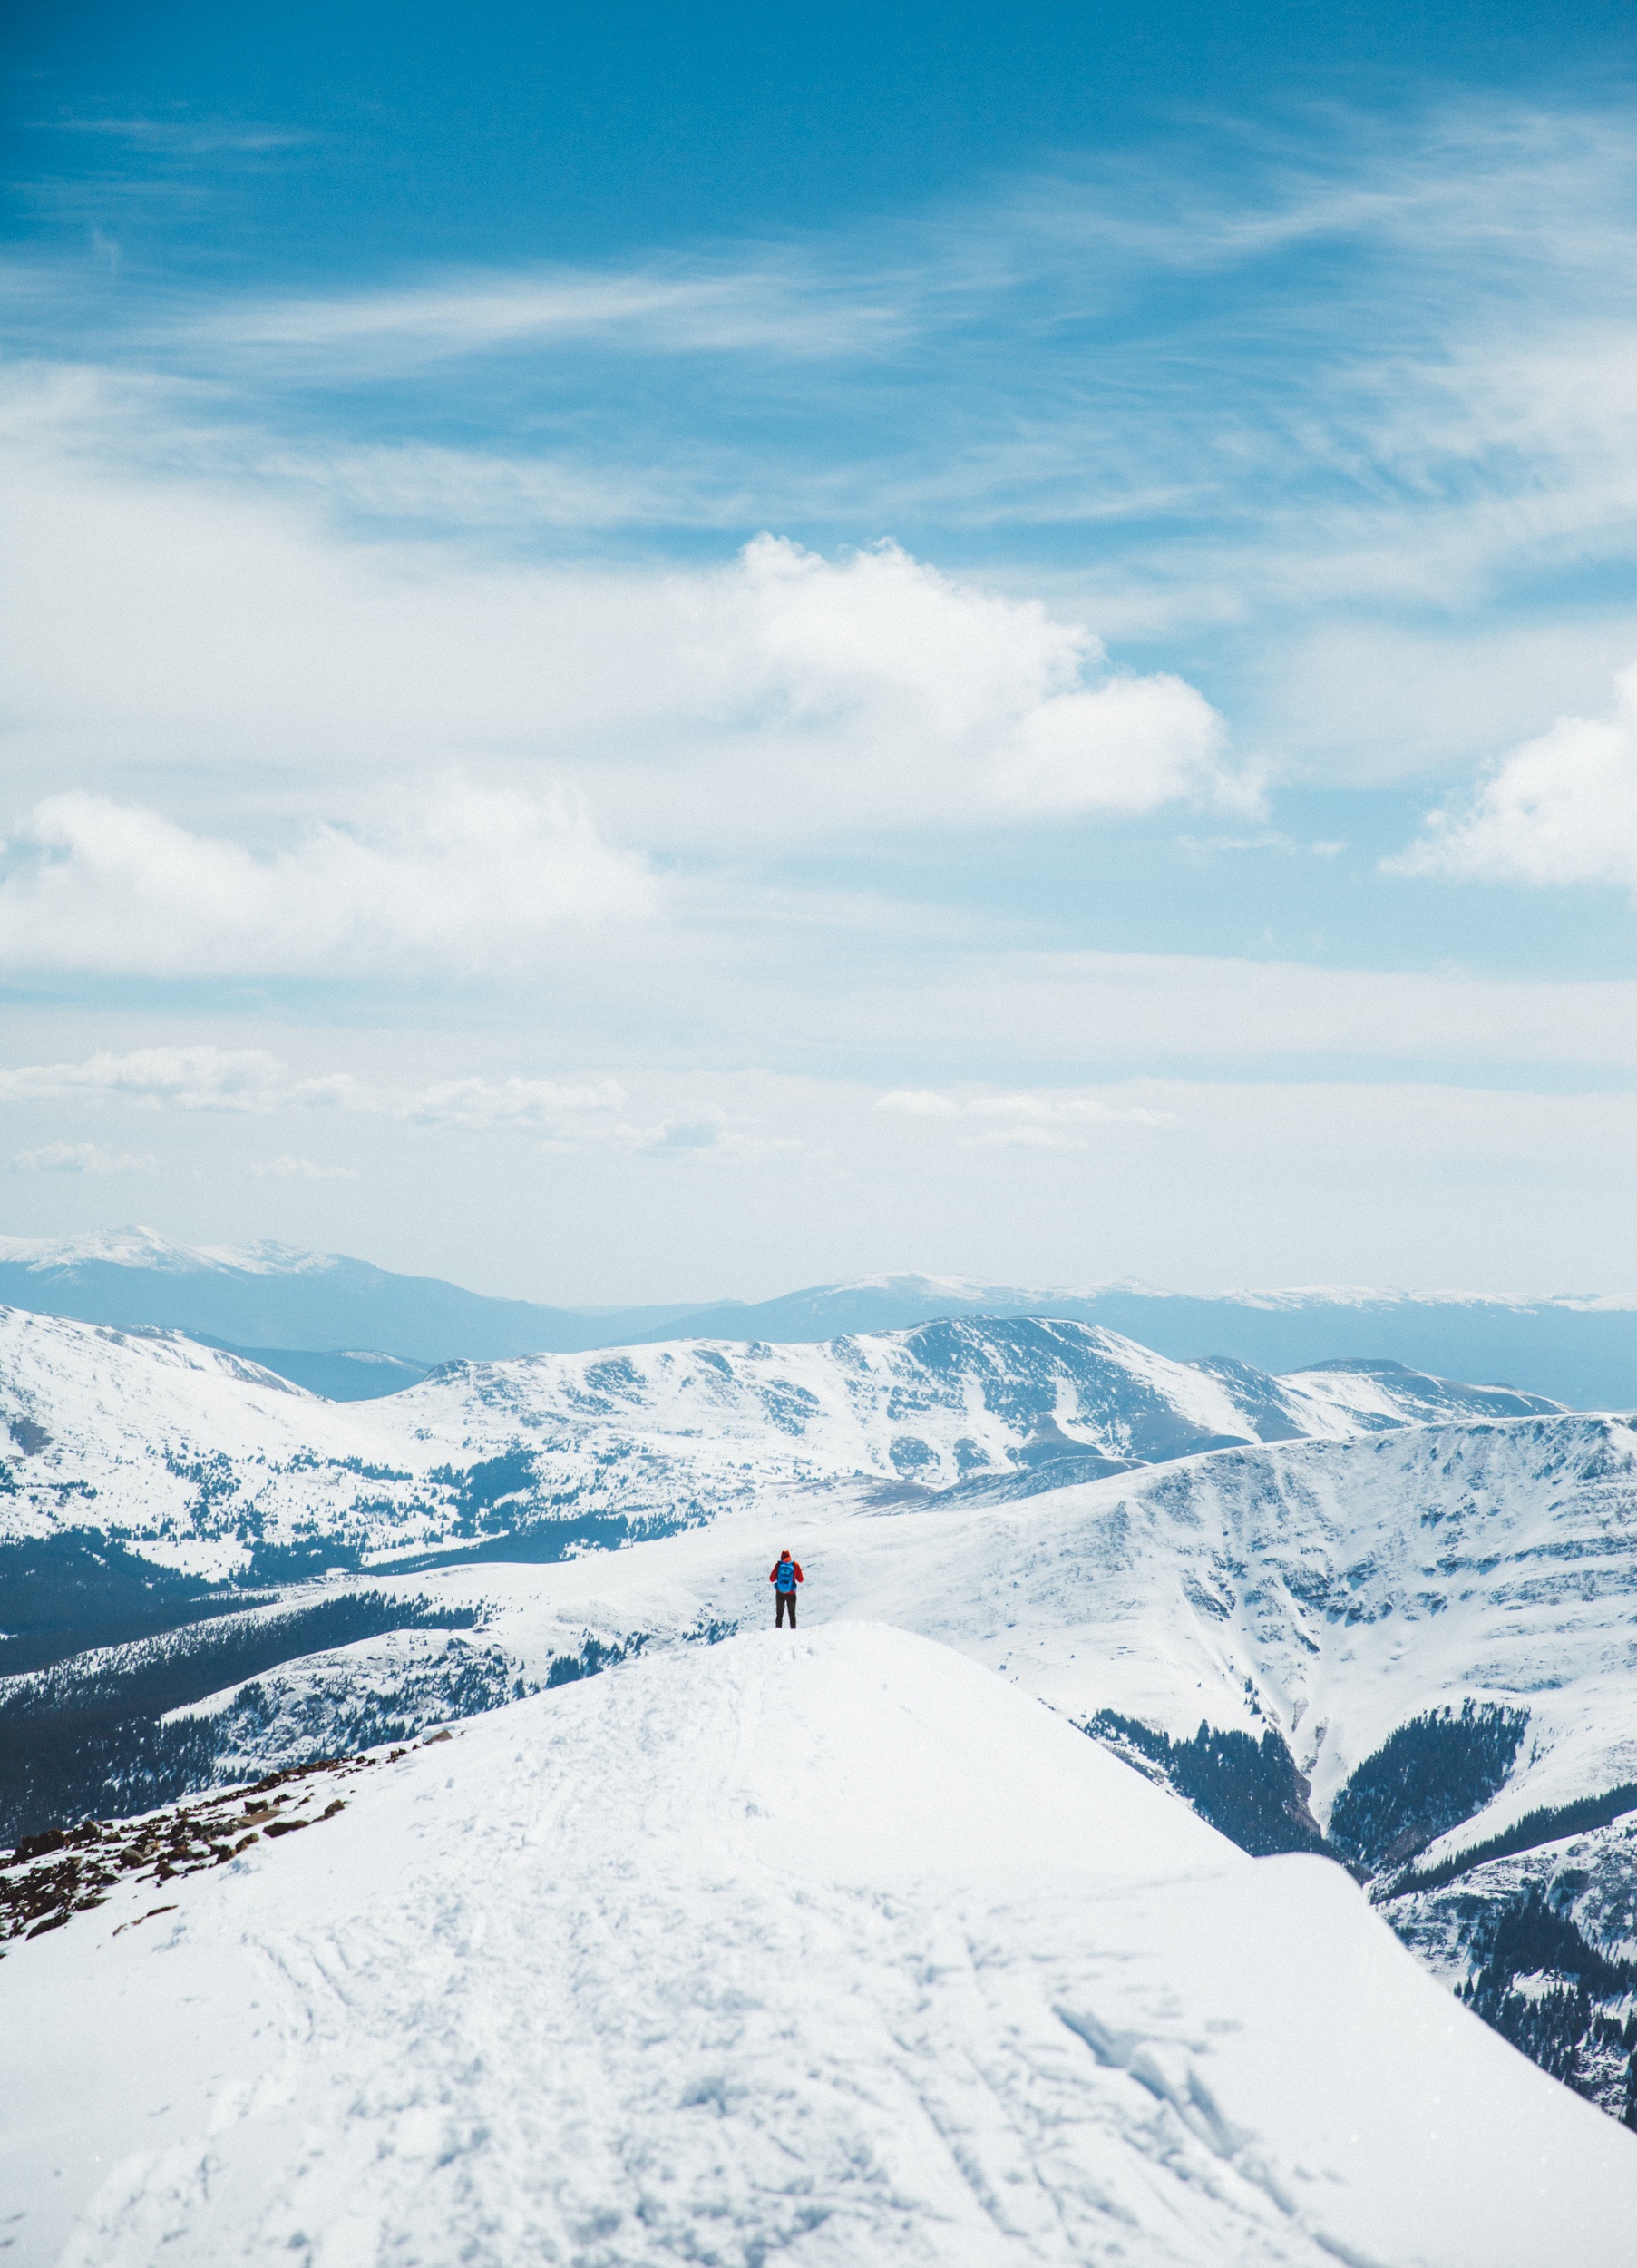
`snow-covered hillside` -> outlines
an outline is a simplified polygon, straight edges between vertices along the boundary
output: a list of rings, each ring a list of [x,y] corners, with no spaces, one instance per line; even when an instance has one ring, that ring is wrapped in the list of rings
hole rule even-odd
[[[893,1510],[853,1498],[788,1495],[668,1539],[550,1566],[453,1566],[393,1583],[487,1607],[490,1634],[531,1676],[574,1650],[588,1631],[610,1650],[764,1617],[768,1559],[784,1544],[805,1564],[804,1613],[887,1619],[958,1647],[1078,1722],[1110,1709],[1182,1739],[1199,1725],[1281,1737],[1311,1784],[1313,1816],[1327,1825],[1339,1790],[1399,1726],[1452,1700],[1500,1703],[1527,1713],[1528,1728],[1502,1789],[1421,1849],[1423,1864],[1513,1826],[1527,1813],[1637,1780],[1637,1656],[1629,1634],[1637,1597],[1637,1424],[1568,1415],[1487,1424],[1400,1429],[1354,1441],[1291,1442],[1221,1453],[1010,1501],[960,1498]]]
[[[811,1488],[1045,1487],[1049,1482],[1245,1442],[1364,1432],[1440,1414],[1510,1414],[1554,1407],[1535,1398],[1374,1369],[1273,1380],[1238,1363],[1176,1364],[1093,1326],[1015,1318],[952,1323],[813,1346],[685,1342],[594,1354],[535,1356],[501,1364],[453,1364],[405,1392],[368,1404],[326,1404],[252,1365],[173,1334],[131,1334],[0,1308],[0,1411],[15,1451],[0,1470],[0,1540],[37,1541],[75,1527],[118,1536],[171,1569],[219,1579],[249,1572],[258,1552],[299,1548],[332,1560],[420,1549],[524,1524],[599,1522],[601,1540],[676,1528]]]
[[[864,1626],[690,1650],[515,1706],[346,1787],[339,1816],[160,1890],[127,1875],[99,1911],[13,1950],[0,1970],[8,2048],[0,2064],[6,2242],[27,2267],[134,2268],[279,2256],[330,2264],[553,2260],[610,2268],[689,2260],[742,2268],[787,2253],[821,2268],[1124,2262],[1135,2268],[1373,2262],[1377,2268],[1624,2268],[1637,2216],[1637,2141],[1539,2075],[1418,1971],[1339,1869],[1320,1859],[1249,1860],[1050,1713],[954,1654],[891,1629]]]

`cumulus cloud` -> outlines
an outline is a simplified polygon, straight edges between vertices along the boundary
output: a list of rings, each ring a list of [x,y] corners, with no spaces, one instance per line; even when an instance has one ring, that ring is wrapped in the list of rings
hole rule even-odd
[[[641,862],[604,846],[578,800],[485,791],[459,783],[367,830],[319,826],[294,848],[258,855],[230,840],[193,834],[163,815],[75,791],[42,801],[13,836],[10,871],[0,883],[0,966],[115,970],[166,975],[295,973],[344,980],[362,974],[446,969],[465,975],[492,964],[527,960],[564,924],[645,918],[655,907],[654,884]]]
[[[266,1111],[286,1108],[335,1108],[361,1100],[361,1090],[348,1073],[310,1079],[296,1078],[278,1058],[264,1050],[225,1050],[208,1046],[149,1048],[122,1052],[101,1051],[77,1063],[36,1064],[0,1070],[0,1101],[46,1102],[76,1100],[118,1100],[151,1108],[172,1108],[185,1110]]]
[[[787,761],[806,755],[818,787],[853,820],[955,824],[1091,813],[1137,814],[1179,800],[1256,804],[1257,785],[1228,768],[1223,721],[1194,689],[1171,675],[1139,677],[1110,670],[1102,643],[1085,624],[1056,619],[1038,601],[1013,599],[950,579],[892,543],[832,559],[764,533],[717,577],[672,585],[700,706],[730,730],[783,745]]]
[[[1566,717],[1507,756],[1466,809],[1431,814],[1422,839],[1389,865],[1392,871],[1540,885],[1586,883],[1622,885],[1637,892],[1637,666],[1617,676],[1613,708],[1603,718]]]
[[[962,1148],[1014,1147],[1060,1150],[1086,1149],[1087,1130],[1095,1127],[1124,1125],[1153,1129],[1169,1129],[1180,1123],[1174,1113],[1140,1105],[1121,1105],[1082,1095],[1024,1092],[957,1100],[935,1090],[903,1090],[882,1094],[874,1106],[877,1110],[922,1118],[960,1119],[981,1123],[959,1136]]]
[[[100,1175],[155,1174],[158,1169],[156,1158],[151,1154],[140,1156],[116,1152],[90,1142],[72,1143],[59,1141],[15,1154],[12,1160],[12,1170]]]

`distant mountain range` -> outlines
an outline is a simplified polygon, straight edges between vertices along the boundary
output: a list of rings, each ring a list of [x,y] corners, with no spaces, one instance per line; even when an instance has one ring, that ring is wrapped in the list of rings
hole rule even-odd
[[[955,1278],[896,1274],[807,1288],[765,1301],[573,1309],[487,1296],[437,1279],[399,1275],[354,1258],[275,1245],[190,1248],[136,1228],[62,1240],[0,1239],[0,1304],[122,1328],[166,1327],[236,1352],[333,1400],[365,1399],[396,1391],[435,1364],[692,1339],[804,1344],[976,1315],[1049,1316],[1111,1329],[1174,1360],[1225,1356],[1277,1374],[1337,1361],[1393,1361],[1436,1375],[1507,1383],[1583,1410],[1637,1406],[1637,1306],[1586,1296],[1529,1300],[1323,1286],[1197,1296],[1123,1283],[1077,1289],[984,1286]]]
[[[1428,1422],[1561,1415],[1544,1398],[1453,1383],[1383,1364],[1272,1378],[1242,1363],[1178,1364],[1096,1327],[1064,1321],[982,1317],[810,1344],[693,1341],[640,1348],[443,1365],[402,1394],[338,1409],[229,1353],[159,1330],[132,1333],[0,1308],[0,1678],[196,1604],[216,1586],[256,1587],[351,1569],[491,1559],[524,1563],[699,1527],[732,1510],[776,1509],[803,1495],[882,1506],[1032,1496],[1059,1485],[1260,1442],[1347,1438]]]

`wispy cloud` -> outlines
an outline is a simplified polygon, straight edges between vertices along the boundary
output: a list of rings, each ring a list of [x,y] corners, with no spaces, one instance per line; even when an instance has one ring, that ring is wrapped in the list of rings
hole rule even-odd
[[[363,1178],[357,1169],[345,1165],[315,1161],[304,1156],[282,1154],[270,1159],[252,1163],[248,1170],[256,1178],[281,1180],[357,1182]]]
[[[291,359],[321,358],[331,377],[345,370],[413,367],[585,342],[649,354],[736,354],[746,350],[828,359],[875,352],[903,329],[902,314],[891,295],[860,277],[828,279],[814,265],[787,257],[751,263],[697,259],[613,271],[567,268],[445,274],[418,288],[261,302],[204,318],[198,327],[201,341],[223,347],[271,351]]]
[[[310,145],[317,138],[310,131],[240,120],[133,114],[130,115],[66,116],[36,122],[44,131],[82,135],[114,142],[148,154],[193,159],[235,155],[261,155]]]
[[[1026,1092],[955,1097],[932,1090],[893,1090],[881,1096],[874,1106],[878,1111],[914,1118],[967,1122],[958,1139],[962,1147],[979,1149],[1018,1148],[1057,1150],[1085,1149],[1093,1129],[1126,1126],[1158,1131],[1174,1129],[1179,1123],[1174,1112],[1141,1104],[1111,1103],[1098,1097],[1060,1092]]]
[[[48,938],[88,966],[114,948],[192,967],[210,953],[278,969],[339,957],[365,971],[438,951],[497,964],[523,956],[543,926],[597,910],[624,918],[658,900],[639,858],[611,848],[588,816],[641,850],[792,845],[911,826],[944,829],[1187,807],[1254,808],[1259,787],[1209,701],[1174,671],[1122,669],[1082,612],[939,570],[890,542],[824,552],[763,534],[722,564],[589,570],[340,539],[307,513],[168,478],[133,485],[69,461],[74,404],[14,397],[16,520],[36,570],[10,591],[16,750],[57,777],[117,746],[149,766],[248,764],[399,779],[465,760],[526,777],[546,761],[574,794],[531,793],[532,807],[425,786],[382,816],[356,789],[363,823],[316,825],[297,849],[260,855],[85,796],[47,799],[24,831],[23,871],[0,883],[0,953],[44,953]],[[168,892],[176,907],[157,923],[142,902]],[[115,920],[88,919],[93,900],[120,906]]]
[[[512,1076],[507,1079],[470,1078],[428,1087],[397,1106],[397,1114],[417,1125],[471,1133],[510,1131],[532,1136],[547,1148],[569,1150],[604,1149],[662,1158],[709,1157],[740,1162],[804,1147],[797,1138],[768,1134],[753,1117],[699,1103],[649,1125],[631,1117],[625,1090],[612,1080],[578,1086]]]
[[[1274,134],[1199,128],[1186,143],[1078,165],[858,234],[679,252],[647,264],[451,274],[324,298],[147,302],[130,293],[104,359],[171,386],[164,415],[152,394],[125,419],[63,430],[64,454],[83,471],[93,443],[138,464],[168,458],[249,496],[321,498],[326,511],[429,538],[537,549],[581,537],[670,545],[680,529],[802,526],[852,540],[894,530],[976,549],[1074,523],[1090,539],[1076,601],[1105,638],[1229,640],[1247,616],[1299,650],[1257,682],[1262,739],[1359,749],[1359,763],[1401,771],[1485,746],[1486,721],[1450,689],[1476,617],[1515,618],[1517,591],[1631,562],[1637,513],[1637,396],[1628,381],[1637,338],[1637,134],[1622,113],[1472,100],[1383,123],[1337,111]],[[307,572],[269,560],[258,587],[333,592],[338,542]],[[375,621],[418,622],[414,568],[397,560]],[[1380,663],[1340,641],[1302,644],[1300,626],[1321,622],[1328,637],[1350,622],[1381,645]],[[35,283],[22,318],[60,340],[63,313]],[[470,448],[442,439],[453,357]],[[1427,692],[1406,719],[1397,657],[1412,646]],[[1515,672],[1505,695],[1529,728],[1528,682]],[[527,417],[518,415],[517,358],[528,357]],[[72,523],[54,493],[46,521]]]
[[[404,1115],[417,1124],[475,1132],[503,1129],[561,1139],[580,1134],[586,1128],[612,1123],[627,1100],[621,1087],[610,1080],[589,1086],[572,1086],[516,1076],[501,1080],[475,1077],[436,1084],[418,1091],[404,1107]]]
[[[136,1155],[117,1152],[90,1142],[55,1142],[14,1154],[11,1163],[14,1171],[103,1176],[153,1175],[158,1171],[158,1159],[151,1154]]]
[[[198,1111],[263,1112],[289,1108],[336,1109],[359,1098],[358,1083],[347,1072],[305,1079],[292,1075],[286,1065],[268,1051],[198,1045],[99,1052],[79,1061],[0,1068],[0,1101],[43,1102],[118,1100],[151,1108]]]
[[[0,1104],[95,1108],[120,1105],[157,1111],[229,1113],[265,1119],[345,1110],[355,1139],[368,1121],[465,1138],[515,1137],[537,1151],[603,1152],[670,1159],[696,1158],[743,1164],[804,1148],[802,1138],[766,1127],[760,1114],[682,1095],[668,1110],[641,1110],[614,1079],[556,1081],[521,1075],[472,1076],[408,1089],[341,1071],[302,1077],[270,1051],[199,1045],[99,1053],[79,1061],[0,1068]],[[153,1171],[155,1160],[120,1155],[93,1142],[59,1140],[15,1156],[17,1169],[97,1173]],[[273,1181],[358,1180],[357,1168],[291,1149],[248,1164],[252,1177]]]

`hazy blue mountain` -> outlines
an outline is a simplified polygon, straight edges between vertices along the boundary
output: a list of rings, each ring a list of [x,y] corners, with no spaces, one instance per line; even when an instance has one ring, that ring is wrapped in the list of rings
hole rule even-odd
[[[329,1401],[341,1403],[377,1399],[396,1393],[425,1378],[431,1366],[410,1362],[395,1354],[353,1352],[321,1352],[299,1349],[245,1347],[197,1332],[187,1334],[206,1345],[216,1347],[299,1385]]]
[[[538,1352],[573,1352],[658,1333],[687,1308],[659,1306],[581,1312],[476,1294],[443,1280],[395,1274],[346,1256],[313,1254],[271,1244],[228,1250],[179,1246],[143,1229],[52,1242],[0,1238],[0,1305],[125,1329],[153,1327],[180,1330],[215,1344],[258,1350],[255,1359],[324,1393],[332,1391],[282,1358],[293,1354],[367,1353],[392,1355],[420,1369],[453,1359],[490,1360]]]
[[[1125,1284],[1076,1290],[978,1285],[960,1279],[900,1274],[806,1288],[762,1302],[573,1308],[487,1296],[437,1279],[400,1275],[353,1258],[266,1245],[230,1249],[180,1247],[143,1228],[53,1242],[0,1238],[0,1304],[121,1328],[174,1328],[236,1351],[333,1399],[368,1398],[410,1381],[366,1357],[387,1355],[419,1371],[448,1360],[484,1361],[691,1338],[801,1344],[981,1315],[1047,1316],[1106,1327],[1177,1361],[1223,1357],[1276,1375],[1331,1363],[1395,1362],[1437,1377],[1505,1383],[1583,1410],[1637,1407],[1637,1307],[1570,1297],[1529,1301],[1323,1286],[1196,1297]],[[346,1357],[344,1365],[315,1369],[311,1357]]]

